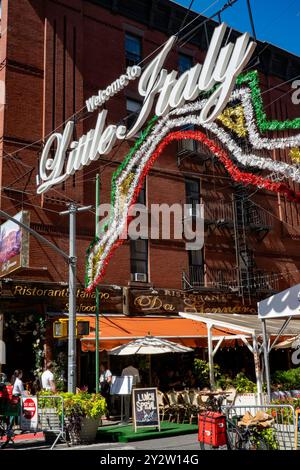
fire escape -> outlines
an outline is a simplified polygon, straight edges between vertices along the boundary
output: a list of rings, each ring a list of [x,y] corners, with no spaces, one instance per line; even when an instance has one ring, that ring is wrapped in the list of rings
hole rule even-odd
[[[236,293],[244,301],[250,302],[252,298],[262,294],[271,295],[278,290],[275,273],[266,272],[257,268],[255,261],[254,252],[250,245],[257,246],[272,229],[272,221],[271,216],[253,202],[249,197],[249,190],[240,184],[232,183],[233,195],[232,200],[204,201],[205,226],[212,231],[219,229],[231,237],[234,244],[235,254],[235,265],[228,269],[219,269],[211,268],[205,264],[202,268],[189,265],[189,272],[182,272],[182,289],[203,291],[214,290]],[[209,164],[218,165],[218,160],[210,154],[208,150],[200,144],[190,140],[180,141],[178,152],[178,167],[183,170],[184,162],[190,162],[194,165],[201,165],[201,173],[206,173]]]

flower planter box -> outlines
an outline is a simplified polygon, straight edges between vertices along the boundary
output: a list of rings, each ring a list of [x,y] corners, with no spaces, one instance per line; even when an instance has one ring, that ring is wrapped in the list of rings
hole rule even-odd
[[[68,430],[68,433],[71,445],[87,444],[95,442],[96,438],[97,431],[100,424],[100,418],[95,419],[91,418],[82,418],[81,423],[81,430],[78,432],[72,430]],[[65,420],[66,421],[67,429],[70,425],[70,422],[67,417]]]

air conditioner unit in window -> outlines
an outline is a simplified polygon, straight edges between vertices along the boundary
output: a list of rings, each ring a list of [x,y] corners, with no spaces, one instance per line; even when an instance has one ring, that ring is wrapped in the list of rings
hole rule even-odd
[[[187,154],[195,153],[197,149],[195,140],[189,139],[183,139],[178,142],[178,155]]]
[[[147,282],[147,274],[143,273],[134,273],[133,276],[133,280],[137,282]]]

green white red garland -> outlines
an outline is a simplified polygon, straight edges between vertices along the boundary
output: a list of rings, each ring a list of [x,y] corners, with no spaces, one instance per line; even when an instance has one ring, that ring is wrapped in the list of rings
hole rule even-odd
[[[203,133],[199,131],[179,131],[171,132],[172,129],[190,125],[200,125],[198,111],[202,109],[207,100],[202,100],[174,110],[154,124],[157,118],[152,119],[141,137],[113,177],[112,201],[114,205],[114,209],[110,223],[100,239],[96,239],[90,246],[87,253],[86,288],[90,291],[94,289],[103,275],[114,250],[125,241],[120,238],[122,232],[126,234],[130,207],[135,201],[139,193],[146,175],[155,161],[169,142],[181,139],[194,139],[200,141],[210,149],[222,162],[234,180],[287,195],[288,199],[298,203],[300,199],[299,194],[291,190],[287,184],[240,171],[228,155],[244,166],[255,167],[277,173],[286,178],[292,178],[295,182],[300,182],[300,167],[257,155],[245,153],[238,143],[232,138],[231,134],[215,122],[201,126],[215,135],[217,141],[213,142]],[[260,93],[253,87],[258,75],[252,72],[250,86],[235,90],[232,94],[229,102],[241,101],[244,111],[245,121],[250,143],[254,149],[275,149],[294,148],[300,145],[300,134],[293,136],[271,139],[261,137],[256,126],[261,130],[265,131],[277,125],[279,130],[284,129],[283,123],[278,121],[266,121],[266,117],[261,111],[262,102]],[[292,121],[284,121],[288,129],[300,127],[300,118]],[[122,186],[130,174],[133,176],[126,195],[122,194]],[[219,147],[220,141],[227,151]]]

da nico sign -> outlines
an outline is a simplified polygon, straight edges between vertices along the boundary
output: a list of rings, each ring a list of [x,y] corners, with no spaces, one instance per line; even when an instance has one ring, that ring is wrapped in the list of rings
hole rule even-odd
[[[157,395],[157,388],[138,388],[133,390],[132,398],[133,402],[133,420],[135,433],[139,427],[157,427],[160,431],[160,426],[159,411]]]

